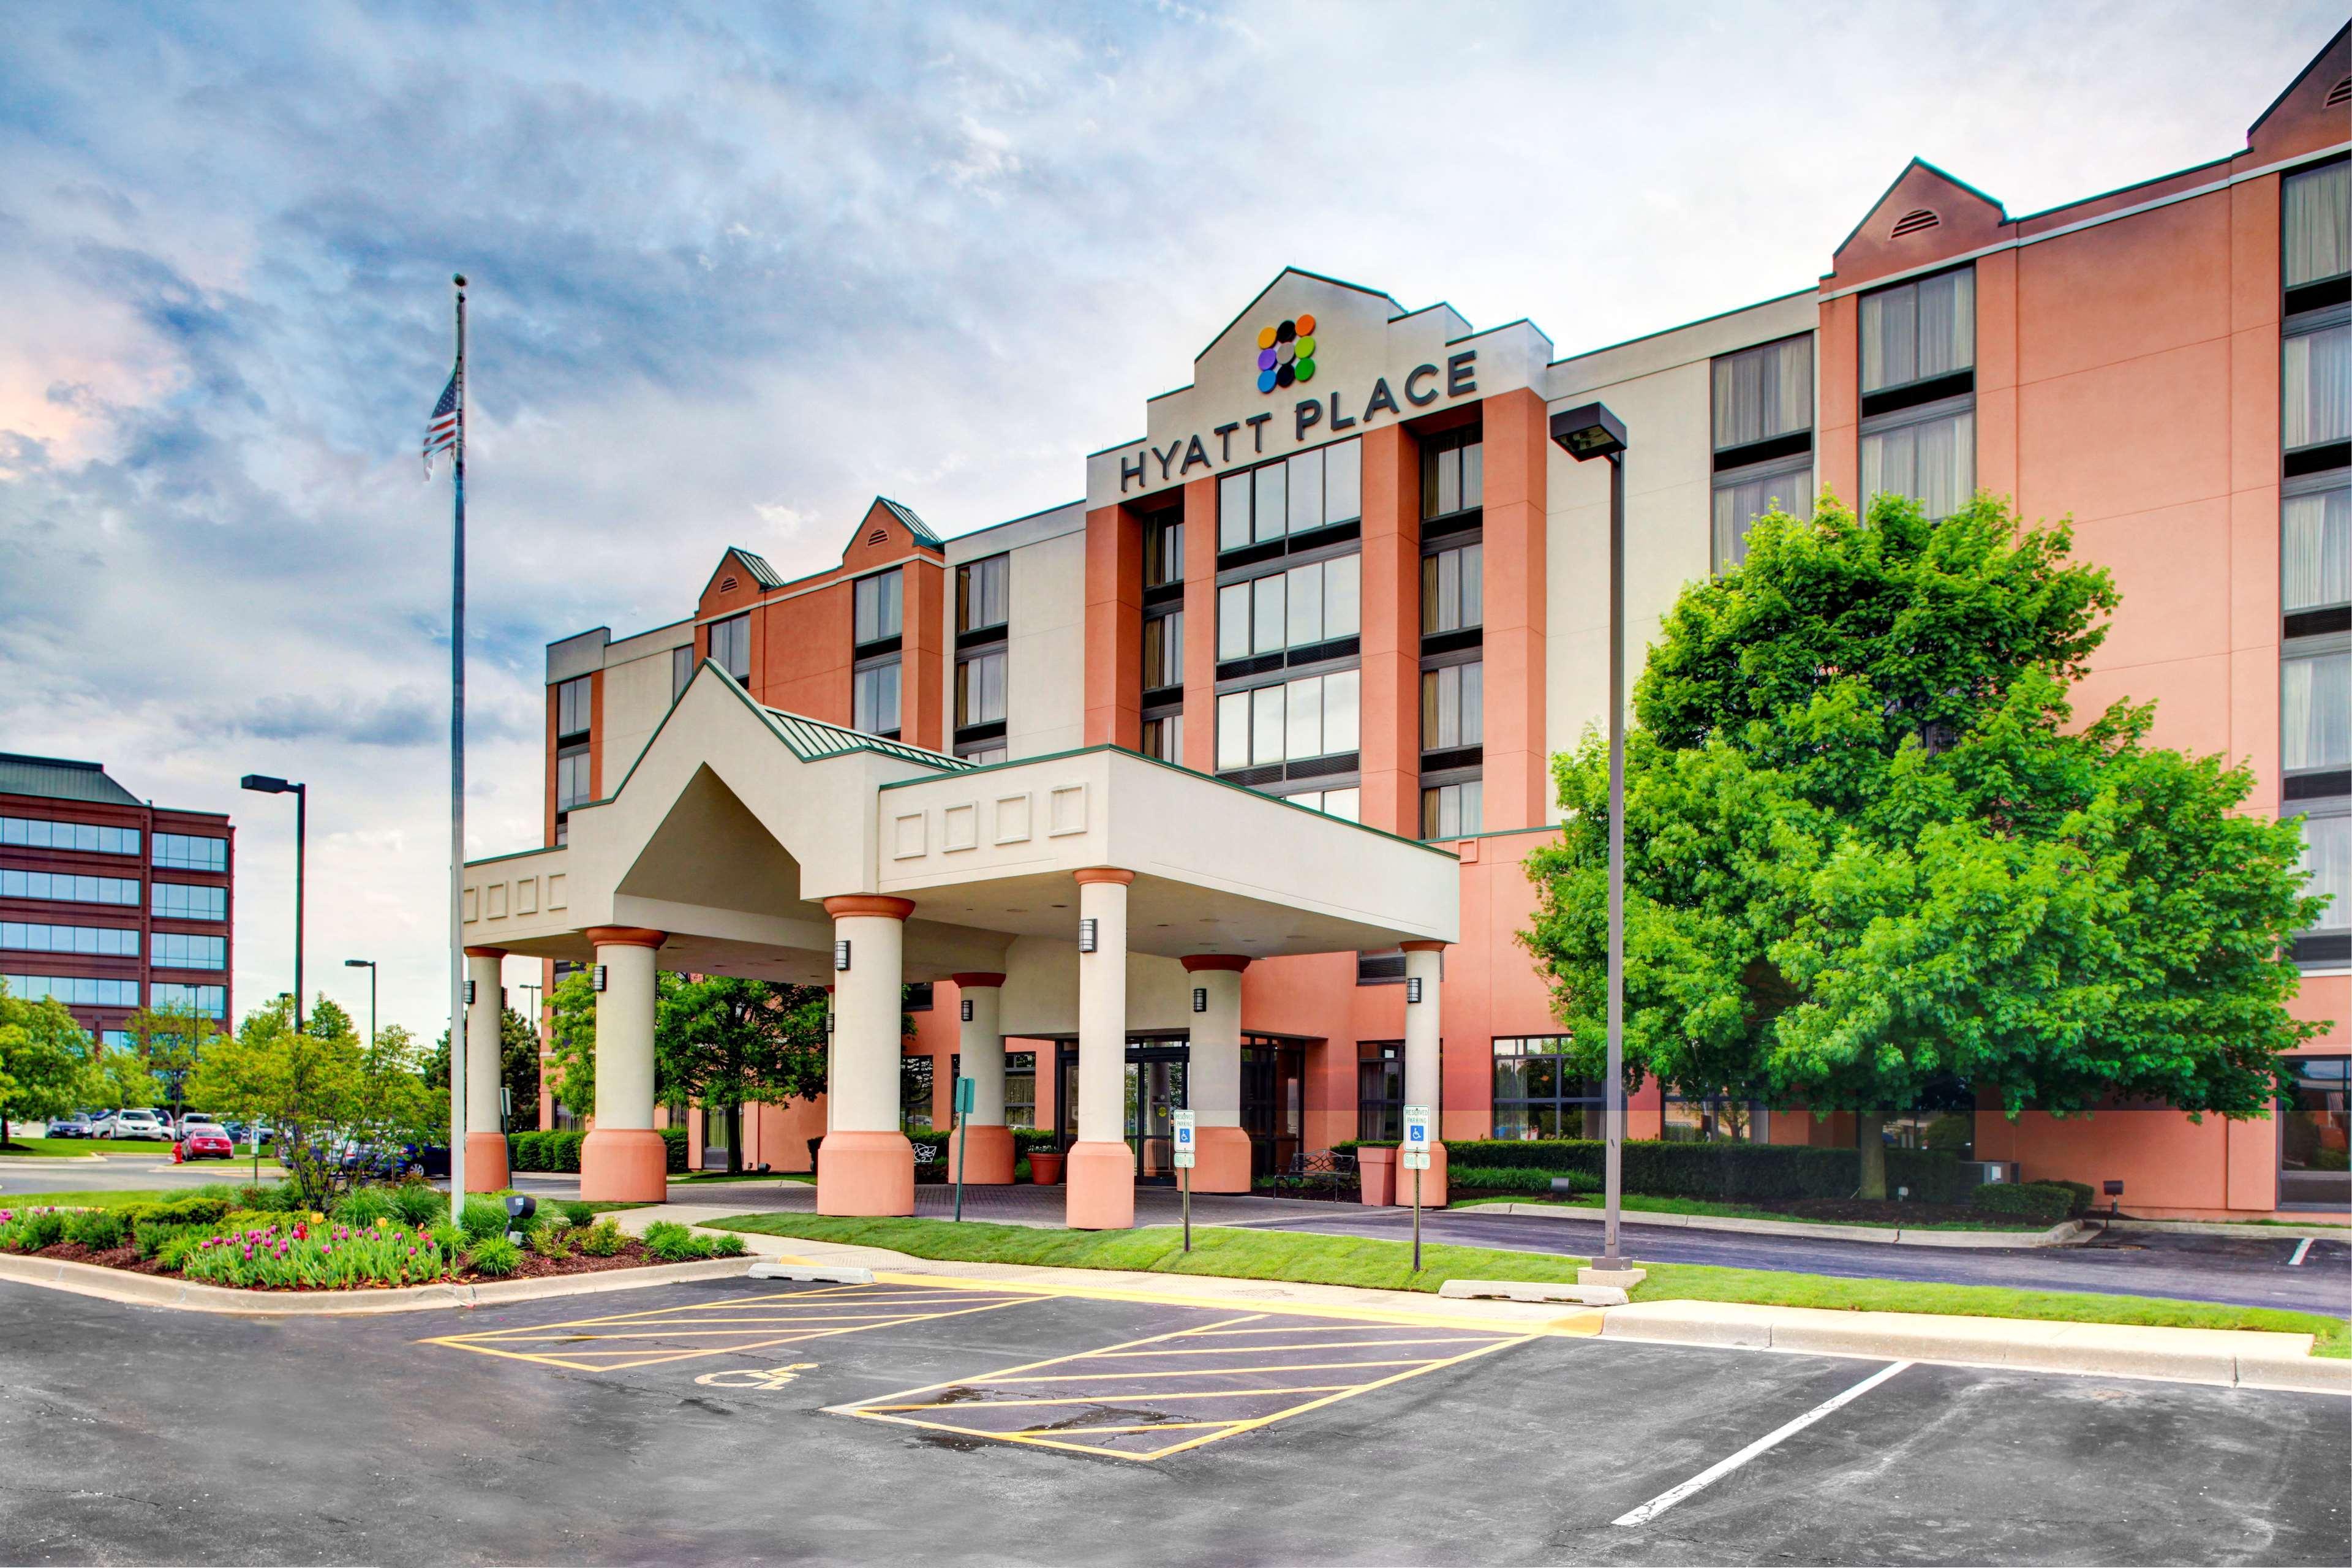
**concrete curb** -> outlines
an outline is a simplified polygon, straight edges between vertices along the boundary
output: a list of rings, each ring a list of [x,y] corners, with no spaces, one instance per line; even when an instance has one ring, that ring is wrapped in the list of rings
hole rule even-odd
[[[1964,1249],[1993,1248],[2011,1249],[2067,1246],[2092,1233],[2090,1227],[2072,1219],[2045,1231],[1978,1231],[1922,1229],[1759,1220],[1734,1217],[1623,1210],[1621,1223],[1625,1226],[1711,1230],[1811,1239]],[[1447,1212],[1465,1215],[1497,1213],[1518,1216],[1598,1222],[1600,1211],[1538,1204],[1500,1203],[1471,1205]]]
[[[1811,1309],[1676,1300],[1607,1309],[1601,1337],[1621,1340],[2185,1382],[2212,1385],[2352,1394],[2352,1360],[2313,1358],[2309,1335],[2240,1330],[2208,1330]]]
[[[0,1156],[0,1172],[6,1171],[10,1161],[23,1161],[27,1168],[36,1169],[63,1163],[106,1163],[109,1156],[94,1153],[66,1155],[11,1155]]]
[[[746,1259],[740,1257],[544,1279],[496,1281],[480,1284],[443,1284],[352,1292],[265,1292],[217,1287],[168,1276],[151,1276],[66,1260],[0,1254],[0,1279],[124,1303],[245,1316],[315,1316],[363,1315],[482,1306],[601,1293],[708,1279],[740,1277]]]
[[[2145,1220],[2125,1217],[2112,1219],[2099,1218],[2099,1224],[2115,1231],[2225,1237],[2252,1240],[2293,1240],[2305,1238],[2352,1242],[2352,1225],[2254,1225],[2230,1222]]]

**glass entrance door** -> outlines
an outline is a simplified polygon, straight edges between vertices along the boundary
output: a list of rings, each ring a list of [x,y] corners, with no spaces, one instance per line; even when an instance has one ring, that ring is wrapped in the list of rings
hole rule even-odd
[[[1138,1182],[1171,1186],[1175,1181],[1172,1155],[1172,1111],[1189,1108],[1188,1085],[1190,1046],[1181,1040],[1131,1038],[1126,1043],[1123,1135],[1134,1156]],[[1066,1150],[1077,1140],[1078,1052],[1076,1041],[1063,1040],[1057,1052],[1060,1087],[1055,1126],[1061,1147]]]

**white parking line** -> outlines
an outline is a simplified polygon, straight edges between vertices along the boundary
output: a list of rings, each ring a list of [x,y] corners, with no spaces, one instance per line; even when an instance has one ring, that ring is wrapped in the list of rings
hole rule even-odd
[[[2289,1261],[2289,1266],[2302,1266],[2313,1242],[2312,1237],[2305,1237],[2301,1239]]]
[[[1904,1360],[1887,1365],[1870,1377],[1818,1405],[1685,1481],[1612,1521],[1618,1526],[1637,1527],[1648,1522],[1790,1436],[1896,1375],[1915,1363]]]

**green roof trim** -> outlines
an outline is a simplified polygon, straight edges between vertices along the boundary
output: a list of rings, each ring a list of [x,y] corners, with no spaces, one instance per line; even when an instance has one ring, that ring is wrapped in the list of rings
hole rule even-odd
[[[728,552],[740,559],[758,584],[764,589],[774,589],[783,585],[783,580],[764,557],[758,553],[740,546],[730,546]]]
[[[908,529],[919,543],[937,549],[943,549],[944,542],[921,518],[909,508],[889,498],[877,496],[877,502],[886,508]]]
[[[142,802],[106,773],[100,763],[14,753],[0,752],[0,795],[16,795],[108,805],[139,806]]]
[[[760,710],[800,761],[812,762],[861,751],[872,752],[947,772],[971,771],[972,765],[960,759],[899,742],[835,725],[781,710],[762,707]]]

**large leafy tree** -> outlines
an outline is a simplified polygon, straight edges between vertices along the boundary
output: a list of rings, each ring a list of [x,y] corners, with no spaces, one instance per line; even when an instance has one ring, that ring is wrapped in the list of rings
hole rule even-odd
[[[2284,1081],[2276,1057],[2315,1030],[2285,1011],[2298,978],[2284,948],[2321,908],[2305,890],[2299,825],[2246,814],[2248,770],[2146,744],[2154,707],[2118,702],[2078,724],[2068,700],[2118,598],[2105,570],[2073,561],[2067,527],[2023,529],[1999,501],[1985,496],[1937,521],[1906,500],[1880,498],[1864,521],[1830,499],[1807,521],[1773,514],[1756,522],[1745,564],[1683,592],[1637,684],[1627,755],[1626,1043],[1629,1077],[1855,1115],[1866,1196],[1885,1195],[1882,1120],[1954,1078],[1995,1094],[2011,1118],[2029,1105],[2067,1116],[2116,1093],[2238,1119],[2265,1115]],[[1540,902],[1527,942],[1547,971],[1584,1070],[1598,1077],[1604,1037],[1608,803],[1606,744],[1592,732],[1554,765],[1565,822],[1560,843],[1528,858]]]
[[[519,1123],[527,1119],[535,1126],[540,1086],[539,1038],[530,1017],[509,1006],[501,1010],[500,1079],[512,1107],[512,1117]],[[446,1094],[448,1087],[450,1055],[448,1031],[442,1030],[425,1071],[425,1082]]]
[[[741,1170],[740,1112],[746,1101],[779,1102],[796,1098],[814,1099],[825,1086],[825,994],[821,988],[723,976],[677,977],[658,997],[655,1042],[657,1093],[664,1099],[698,1101],[708,1110],[724,1111],[728,1131],[728,1169]]]
[[[206,1047],[223,1032],[215,1021],[183,1003],[159,1008],[142,1008],[126,1018],[123,1031],[131,1037],[131,1047],[163,1089],[176,1116],[186,1105],[186,1086]]]
[[[96,1097],[98,1084],[92,1060],[90,1039],[63,1005],[51,997],[30,1001],[9,996],[5,980],[0,980],[0,1148],[8,1145],[10,1121],[42,1121],[68,1113],[79,1103]]]

